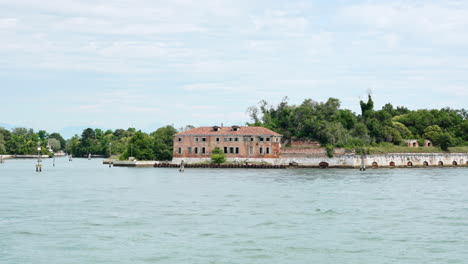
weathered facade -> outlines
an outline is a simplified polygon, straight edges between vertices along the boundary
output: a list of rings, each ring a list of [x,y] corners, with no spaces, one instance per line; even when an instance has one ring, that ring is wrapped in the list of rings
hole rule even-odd
[[[214,148],[219,147],[225,154],[227,158],[252,159],[275,159],[279,158],[281,150],[281,135],[266,128],[260,127],[242,127],[238,126],[226,127],[221,127],[215,126],[213,127],[200,127],[177,133],[174,137],[174,149],[173,156],[175,160],[183,159],[187,161],[194,159],[200,160],[210,158]]]

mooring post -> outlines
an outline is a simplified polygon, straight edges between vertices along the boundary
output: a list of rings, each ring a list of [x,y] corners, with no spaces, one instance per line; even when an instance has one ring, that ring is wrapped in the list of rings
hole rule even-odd
[[[69,154],[69,162],[73,161],[72,160],[72,154]]]
[[[3,163],[3,155],[0,155],[0,163]]]
[[[109,146],[109,168],[113,167],[112,166],[111,152],[111,148],[112,144],[110,141]]]
[[[181,162],[179,171],[182,172],[184,172],[184,166],[185,168],[184,163],[184,161],[182,160]]]
[[[54,154],[53,161],[53,167],[55,167],[55,156]]]
[[[41,167],[42,169],[41,160],[41,149],[40,145],[41,143],[39,142],[37,143],[38,147],[37,146],[38,154],[38,158],[36,168],[36,172],[40,172],[42,171]]]
[[[361,160],[360,171],[365,171],[366,169],[365,162],[365,158],[367,158],[363,155],[362,157],[361,155]]]

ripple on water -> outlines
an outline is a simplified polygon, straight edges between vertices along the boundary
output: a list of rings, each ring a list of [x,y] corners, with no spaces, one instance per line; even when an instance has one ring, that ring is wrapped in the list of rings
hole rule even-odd
[[[45,234],[36,232],[24,231],[13,231],[15,232],[11,232],[16,235],[27,236],[36,236],[38,237],[45,236]]]

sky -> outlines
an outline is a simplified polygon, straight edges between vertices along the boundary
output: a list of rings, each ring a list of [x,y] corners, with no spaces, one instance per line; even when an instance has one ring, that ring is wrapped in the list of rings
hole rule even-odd
[[[468,1],[355,1],[333,0],[328,1],[276,0],[178,0],[166,1],[144,0],[14,0],[0,0],[0,126],[12,127],[21,126],[60,132],[69,137],[87,127],[110,129],[133,127],[149,132],[170,123],[179,128],[188,124],[200,126],[244,124],[249,121],[246,109],[263,99],[275,105],[287,95],[291,104],[299,104],[307,98],[322,102],[331,96],[340,99],[343,107],[359,113],[359,102],[371,90],[377,109],[389,102],[395,105],[403,105],[411,109],[428,108],[468,108]]]

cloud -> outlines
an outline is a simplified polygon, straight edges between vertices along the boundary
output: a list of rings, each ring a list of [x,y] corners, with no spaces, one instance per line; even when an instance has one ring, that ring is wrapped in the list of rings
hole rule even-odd
[[[460,45],[468,43],[468,37],[465,33],[468,25],[468,7],[465,3],[457,1],[435,2],[404,2],[368,3],[351,5],[340,10],[339,15],[342,19],[348,23],[359,24],[364,25],[367,30],[375,30],[379,32],[398,32],[412,38],[417,37],[428,39],[437,43],[442,44]]]

